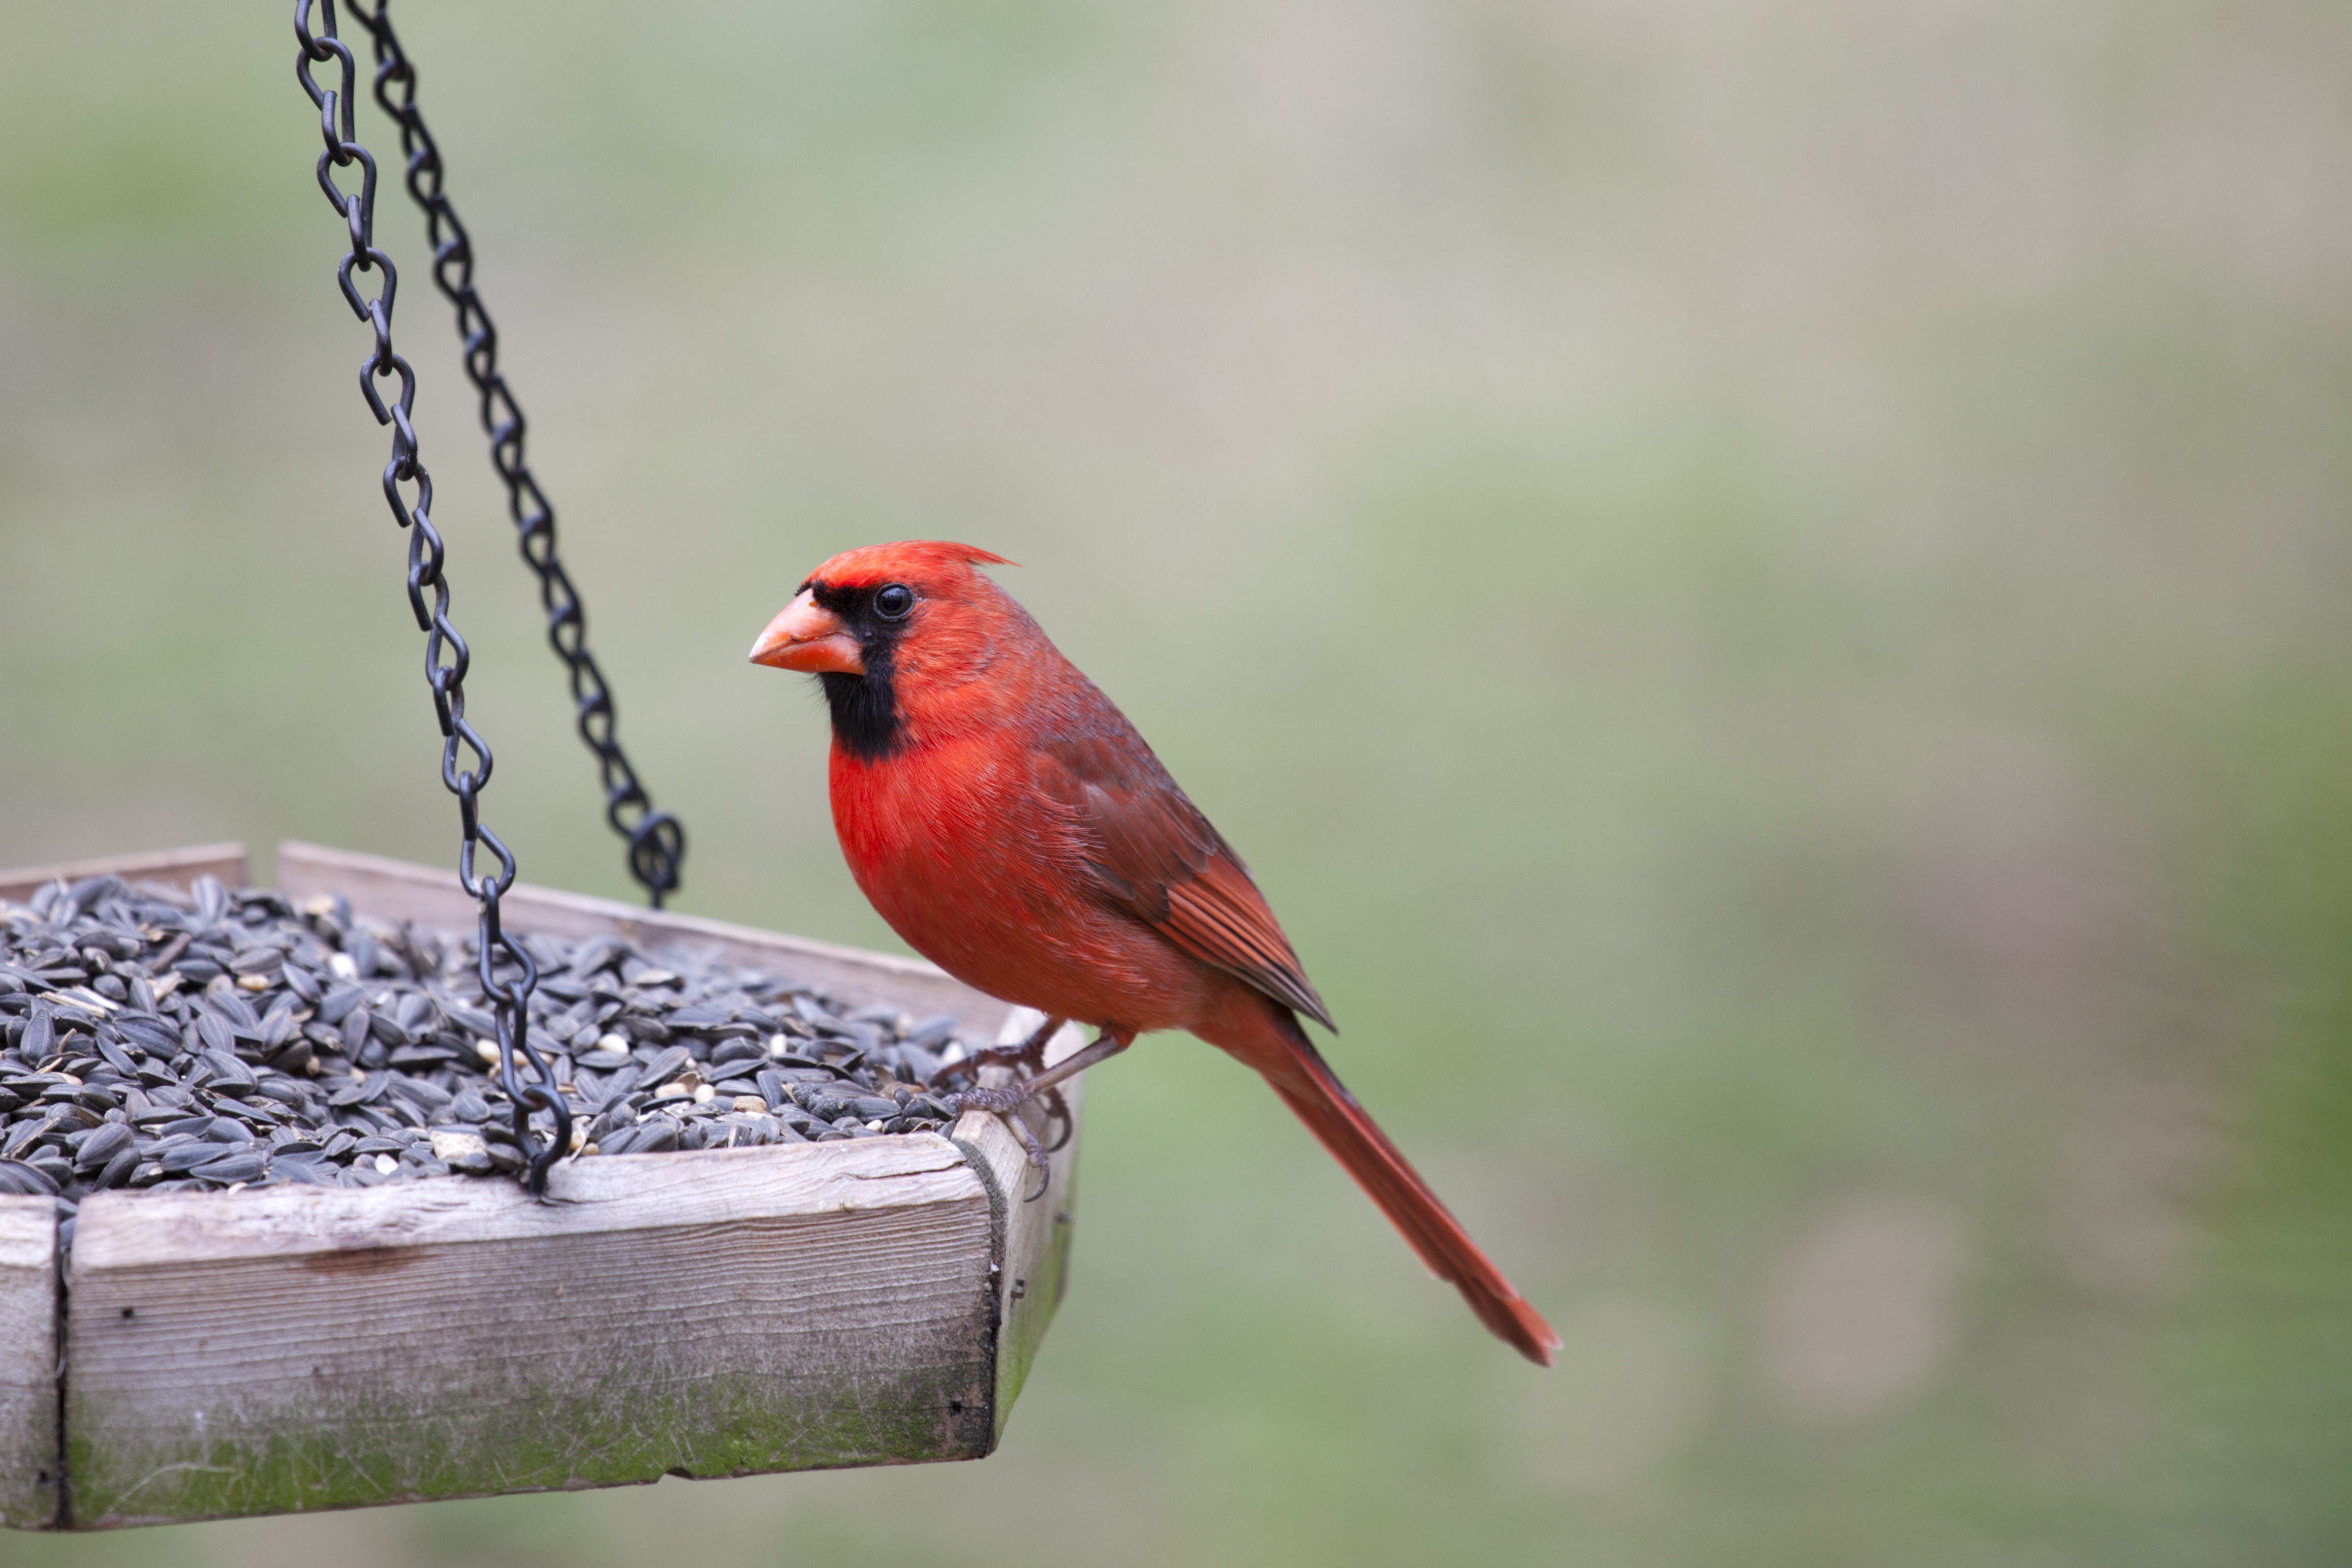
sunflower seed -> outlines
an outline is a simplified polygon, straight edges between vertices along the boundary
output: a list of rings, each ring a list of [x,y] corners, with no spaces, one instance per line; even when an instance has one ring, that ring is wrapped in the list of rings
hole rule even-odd
[[[100,1190],[117,1187],[126,1183],[141,1158],[140,1152],[134,1147],[126,1146],[119,1151],[100,1173],[92,1184],[93,1187]]]
[[[199,1069],[215,1091],[236,1096],[256,1089],[257,1081],[252,1071],[232,1053],[215,1049],[205,1050],[199,1058]]]
[[[48,1174],[26,1163],[11,1159],[0,1159],[0,1193],[16,1195],[34,1196],[52,1195],[59,1190],[58,1185]]]
[[[77,1152],[73,1162],[77,1170],[84,1172],[102,1169],[120,1153],[129,1150],[134,1140],[134,1131],[129,1124],[121,1122],[109,1122],[91,1131]]]
[[[163,1173],[168,1175],[184,1174],[198,1164],[218,1156],[222,1152],[221,1146],[201,1138],[181,1137],[163,1141],[149,1152],[152,1159],[162,1167]]]
[[[248,1002],[232,987],[226,989],[208,987],[202,996],[201,1005],[211,1015],[219,1018],[239,1038],[258,1039],[261,1026],[259,1017]]]
[[[223,1184],[251,1182],[262,1175],[268,1164],[267,1156],[257,1151],[247,1150],[225,1154],[193,1167],[190,1173],[203,1180]]]
[[[181,1049],[178,1032],[158,1018],[133,1014],[127,1014],[112,1021],[112,1028],[127,1041],[141,1047],[150,1054],[167,1058]]]

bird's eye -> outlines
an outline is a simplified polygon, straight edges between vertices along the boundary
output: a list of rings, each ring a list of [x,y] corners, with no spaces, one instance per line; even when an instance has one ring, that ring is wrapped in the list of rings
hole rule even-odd
[[[911,610],[915,602],[915,594],[904,584],[892,584],[885,586],[877,593],[874,603],[877,613],[886,619],[896,620],[904,618]]]

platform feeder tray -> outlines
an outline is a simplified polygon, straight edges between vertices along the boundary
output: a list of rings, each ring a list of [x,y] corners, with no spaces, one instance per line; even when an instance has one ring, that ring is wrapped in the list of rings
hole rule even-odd
[[[82,1202],[69,1254],[61,1261],[54,1199],[0,1197],[0,1522],[18,1529],[93,1529],[788,1470],[982,1458],[993,1448],[1066,1284],[1076,1145],[1061,1150],[1042,1198],[1019,1142],[996,1116],[971,1113],[949,1131],[757,1148],[597,1156],[558,1163],[542,1204],[509,1179],[453,1175],[358,1188],[283,1185],[236,1191],[101,1192]],[[967,1037],[1013,1041],[1038,1023],[920,962],[519,884],[503,900],[510,929],[566,939],[616,935],[646,952],[700,952],[820,986],[841,1004],[957,1014]],[[477,908],[449,871],[289,842],[278,847],[278,890],[297,902],[341,893],[364,921],[470,930]],[[201,874],[244,885],[243,847],[216,847],[0,874],[0,898],[20,902],[51,879],[109,874],[186,887]],[[1082,1043],[1073,1028],[1048,1049],[1054,1060]]]

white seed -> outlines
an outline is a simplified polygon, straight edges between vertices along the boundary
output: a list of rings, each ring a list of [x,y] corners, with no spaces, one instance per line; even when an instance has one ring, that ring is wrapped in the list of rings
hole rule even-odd
[[[357,978],[357,967],[355,962],[348,953],[337,952],[330,955],[328,965],[330,972],[339,979],[348,982]]]
[[[655,1099],[667,1100],[686,1098],[694,1092],[683,1081],[673,1080],[662,1085],[655,1090]]]
[[[495,1041],[485,1038],[478,1038],[474,1045],[478,1056],[488,1065],[495,1067],[499,1059],[499,1047]]]
[[[768,1056],[772,1058],[779,1058],[792,1053],[793,1043],[792,1037],[779,1033],[772,1037],[767,1048]]]
[[[609,1052],[628,1053],[631,1044],[626,1037],[617,1033],[607,1033],[598,1038],[595,1044],[597,1049]]]
[[[247,991],[257,994],[269,988],[270,981],[266,975],[256,973],[249,973],[238,976],[236,982],[237,986]]]
[[[398,1161],[388,1152],[380,1152],[374,1156],[374,1166],[381,1174],[390,1175],[398,1168]]]
[[[756,1095],[739,1095],[732,1098],[731,1109],[737,1112],[751,1113],[763,1113],[767,1108],[765,1100]]]
[[[691,1091],[693,1100],[698,1103],[706,1103],[715,1097],[715,1089],[710,1085],[704,1082],[695,1085]]]
[[[486,1142],[475,1133],[436,1131],[430,1134],[430,1142],[435,1157],[447,1163],[487,1152]]]
[[[302,907],[305,913],[314,917],[325,917],[332,914],[335,909],[332,896],[321,893],[315,895],[306,901]]]

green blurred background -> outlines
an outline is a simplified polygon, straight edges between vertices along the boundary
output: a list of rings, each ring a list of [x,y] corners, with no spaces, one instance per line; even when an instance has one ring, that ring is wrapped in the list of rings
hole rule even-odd
[[[2316,1564],[2352,1562],[2352,16],[2306,0],[1918,0],[1904,3],[913,0],[397,5],[634,756],[692,833],[688,910],[894,948],[841,868],[824,805],[822,704],[743,651],[812,564],[856,542],[944,535],[1020,559],[1002,578],[1131,716],[1253,865],[1345,1029],[1333,1059],[1567,1342],[1549,1375],[1494,1344],[1246,1073],[1186,1037],[1156,1038],[1091,1081],[1075,1284],[999,1455],[977,1465],[699,1483],[70,1539],[0,1538],[0,1561],[45,1568],[807,1562],[1715,1564]],[[298,837],[445,863],[456,836],[355,367],[367,343],[333,289],[340,227],[310,184],[316,121],[294,81],[287,6],[13,4],[0,10],[0,866],[231,837]],[[487,805],[533,880],[625,896],[404,204],[387,186],[381,228],[408,269],[399,315],[496,776]]]

